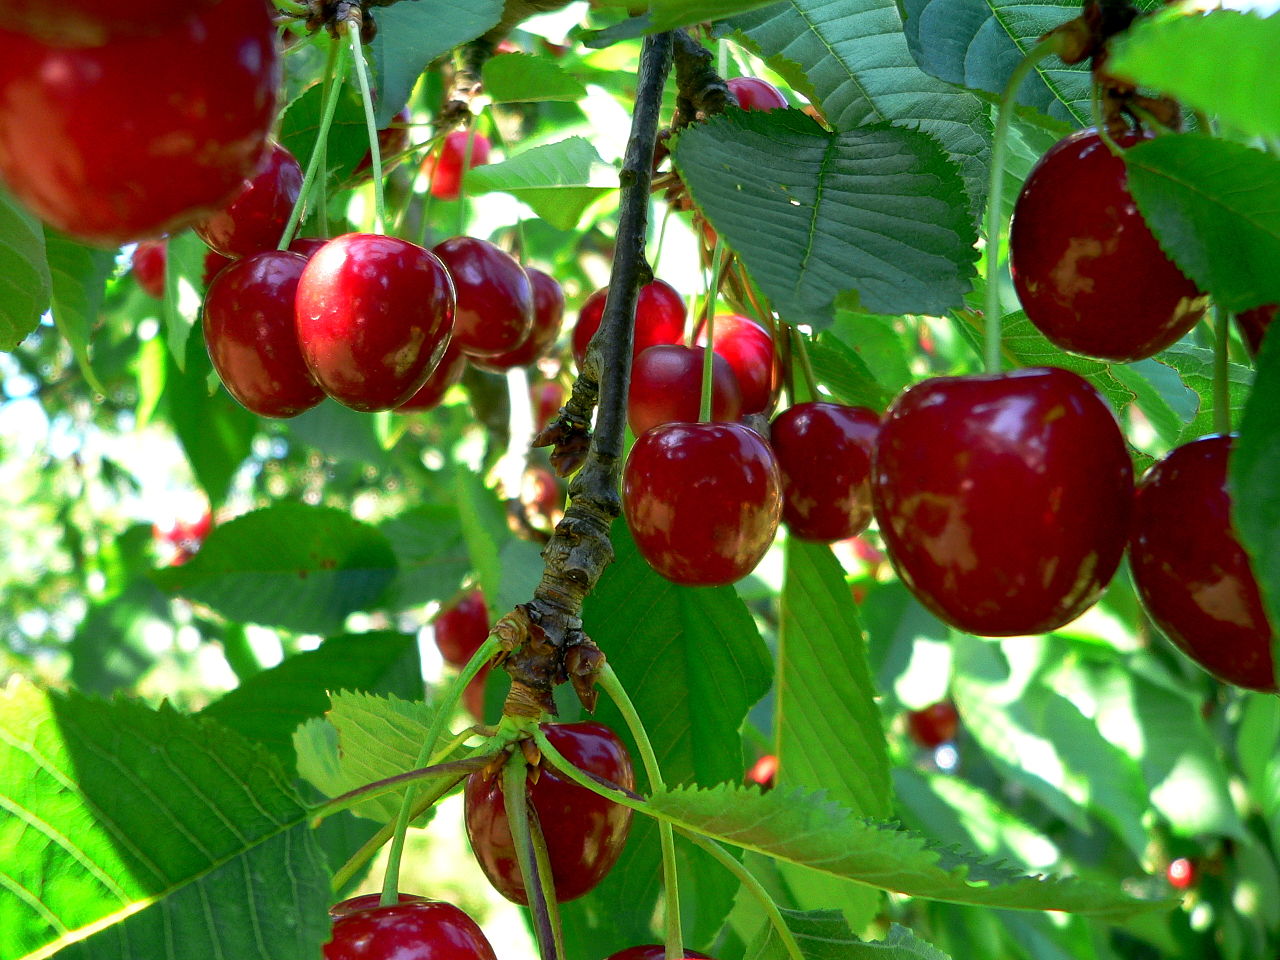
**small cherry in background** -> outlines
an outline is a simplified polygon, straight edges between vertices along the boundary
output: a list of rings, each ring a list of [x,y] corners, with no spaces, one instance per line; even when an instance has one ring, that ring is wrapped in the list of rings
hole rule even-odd
[[[453,324],[453,338],[464,353],[481,359],[500,356],[518,348],[532,332],[534,320],[534,292],[530,278],[515,259],[495,245],[478,237],[457,236],[437,244],[432,251],[447,268],[456,293],[456,307]]]
[[[1251,355],[1255,356],[1260,351],[1263,339],[1280,309],[1280,305],[1274,304],[1264,304],[1264,305],[1245,311],[1236,314],[1236,323],[1242,337]]]
[[[932,750],[955,739],[959,724],[959,717],[954,705],[949,701],[939,701],[922,709],[908,712],[906,719],[908,731],[912,739],[922,747]]]
[[[763,790],[767,791],[775,786],[779,763],[777,756],[772,754],[764,754],[749,769],[746,776],[747,781],[760,786]]]
[[[769,111],[775,109],[789,107],[785,97],[777,87],[767,81],[753,77],[734,77],[725,82],[727,86],[736,96],[739,106],[745,110]]]
[[[434,619],[434,631],[435,641],[445,662],[456,667],[463,667],[480,648],[488,637],[490,630],[489,613],[482,591],[476,589],[468,592],[451,605],[442,609]]]
[[[433,197],[444,200],[456,200],[460,196],[464,162],[466,155],[469,133],[464,130],[455,130],[446,135],[438,151],[431,151],[423,163],[422,170],[429,178],[429,188]],[[476,133],[472,144],[468,169],[487,164],[491,153],[491,143],[484,134]]]
[[[484,714],[485,692],[488,676],[492,669],[492,665],[486,664],[479,671],[466,685],[462,694],[462,703],[466,710],[470,713],[477,723],[484,723]]]
[[[403,960],[497,960],[492,946],[474,920],[452,904],[420,898],[405,899],[405,895],[400,893],[400,902],[384,906],[352,907],[349,900],[330,909],[333,920],[331,940],[322,947],[325,960],[387,960],[394,957]]]
[[[167,263],[167,240],[140,241],[132,254],[132,269],[139,286],[152,298],[162,300],[165,295],[165,275]]]
[[[536,431],[542,431],[558,413],[566,400],[564,388],[557,380],[547,380],[532,386],[531,391],[532,395],[531,399],[534,406]]]
[[[1197,879],[1197,871],[1194,862],[1190,859],[1183,857],[1172,860],[1166,868],[1166,879],[1171,886],[1178,890],[1186,890],[1194,886]]]
[[[634,434],[638,437],[659,424],[678,421],[695,422],[699,419],[705,350],[677,345],[660,344],[648,348],[636,356],[632,370],[628,401],[628,421]],[[737,421],[742,413],[742,398],[734,372],[723,357],[713,353],[712,388],[712,421],[727,422]]]
[[[685,303],[674,287],[664,281],[654,280],[640,288],[637,297],[632,360],[649,347],[660,344],[677,344],[682,342],[687,313]],[[594,292],[583,304],[573,333],[572,342],[574,357],[579,369],[582,367],[590,341],[600,326],[607,297],[607,287]]]
[[[764,413],[770,409],[776,399],[779,383],[774,344],[771,336],[761,325],[750,319],[736,314],[716,315],[714,322],[714,352],[725,358],[733,370],[741,390],[743,415]],[[706,345],[705,329],[698,337],[698,345]]]
[[[533,324],[530,332],[523,342],[511,350],[494,356],[473,358],[473,365],[492,372],[503,372],[509,369],[534,363],[548,353],[559,335],[563,320],[565,301],[563,289],[557,280],[539,269],[526,267],[525,272],[532,286],[534,310]]]
[[[301,189],[303,173],[299,163],[287,149],[278,143],[273,143],[264,164],[252,177],[246,180],[240,192],[223,208],[195,225],[194,231],[211,249],[229,258],[243,257],[274,248],[278,245]]]

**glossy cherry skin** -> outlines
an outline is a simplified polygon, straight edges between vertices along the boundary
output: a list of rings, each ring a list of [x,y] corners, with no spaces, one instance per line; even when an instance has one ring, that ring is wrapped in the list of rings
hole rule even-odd
[[[311,375],[298,344],[294,322],[294,304],[299,281],[308,262],[302,256],[289,252],[266,251],[237,261],[218,273],[205,296],[203,329],[210,358],[224,385],[236,400],[251,411],[265,417],[289,418],[315,406],[324,398],[324,392]]]
[[[446,200],[456,200],[460,196],[464,162],[469,134],[464,130],[455,130],[446,135],[438,152],[430,152],[423,164],[422,170],[429,178],[429,189],[434,198]],[[488,163],[491,151],[490,141],[483,134],[475,133],[468,169]]]
[[[920,710],[912,711],[907,714],[907,726],[912,739],[921,746],[930,749],[935,749],[943,744],[954,740],[959,724],[959,716],[953,704],[948,701],[940,701]]]
[[[1077,375],[1058,368],[1029,368],[1001,374],[929,379],[908,389],[895,400],[883,418],[873,460],[872,489],[874,512],[895,570],[918,599],[938,617],[966,632],[991,636],[1039,634],[1068,623],[1095,602],[1112,577],[1125,547],[1133,496],[1133,472],[1123,437],[1109,406],[1091,385]]]
[[[290,243],[288,249],[303,256],[308,260],[328,243],[327,239],[312,237],[296,237]]]
[[[871,464],[880,418],[873,410],[825,402],[807,402],[794,405],[774,418],[769,437],[778,461],[783,483],[783,519],[794,537],[821,542],[833,542],[858,535],[869,526],[872,515],[870,487]]]
[[[234,261],[230,258],[225,257],[215,251],[210,250],[205,253],[203,264],[203,283],[206,290],[220,271]]]
[[[251,177],[246,179],[237,195],[223,208],[195,225],[194,231],[212,250],[231,258],[242,257],[277,247],[301,190],[303,171],[291,152],[278,143],[273,143],[262,167]]]
[[[480,590],[473,590],[466,594],[453,605],[440,611],[434,622],[435,640],[445,662],[458,667],[464,666],[480,648],[489,635],[490,629],[489,615],[483,594]]]
[[[620,856],[630,828],[631,811],[568,780],[545,763],[536,782],[528,779],[527,794],[546,840],[557,901],[566,902],[586,894],[602,880]],[[500,770],[487,776],[483,770],[468,777],[464,794],[465,823],[472,848],[487,878],[504,897],[522,905],[528,903],[506,814]],[[542,729],[553,746],[572,764],[627,790],[634,790],[634,773],[629,754],[614,732],[597,722],[567,724],[542,724]]]
[[[756,432],[740,423],[666,423],[646,432],[633,446],[623,471],[623,512],[641,555],[664,578],[683,585],[725,585],[739,580],[757,566],[775,537],[782,507],[780,474],[772,449]]]
[[[1129,193],[1124,160],[1114,156],[1091,128],[1074,133],[1053,146],[1032,169],[1015,204],[1010,236],[1010,267],[1018,297],[1029,320],[1051,341],[1065,350],[1100,359],[1129,362],[1146,358],[1174,343],[1192,328],[1204,313],[1208,299],[1164,254]],[[1115,139],[1126,148],[1144,137],[1128,131]]]
[[[780,108],[785,108],[789,105],[785,97],[777,87],[767,81],[752,77],[734,77],[726,82],[728,88],[736,96],[739,106],[746,110],[767,111]]]
[[[642,945],[624,949],[610,956],[607,960],[665,960],[665,945]],[[684,960],[712,960],[708,955],[685,948],[683,952]]]
[[[686,307],[679,293],[665,281],[655,280],[641,287],[637,298],[633,350],[633,359],[649,347],[660,344],[677,344],[683,340],[686,317]],[[583,304],[573,333],[572,344],[576,363],[581,370],[590,341],[600,326],[607,297],[607,288],[602,288],[591,295]]]
[[[356,233],[336,237],[310,258],[298,285],[295,316],[298,337],[306,364],[326,393],[348,406],[365,412],[394,408],[412,397],[432,373],[448,345],[454,317],[454,293],[448,270],[431,252],[400,238]]]
[[[331,906],[328,912],[331,920],[336,920],[340,918],[366,909],[380,907],[381,893],[371,893],[356,896],[340,902]],[[406,902],[427,901],[426,897],[404,893],[398,893],[398,902],[402,903]]]
[[[534,318],[531,331],[524,341],[511,351],[491,357],[477,357],[472,361],[477,367],[495,372],[502,372],[518,366],[526,366],[535,362],[547,354],[559,335],[563,320],[565,299],[562,287],[553,277],[535,268],[526,267],[525,271],[532,286],[534,303]]]
[[[163,299],[165,295],[165,277],[167,262],[167,240],[141,241],[135,249],[132,258],[132,269],[140,287],[150,296],[155,299]]]
[[[223,0],[210,9],[181,20],[154,36],[116,40],[102,47],[72,49],[49,46],[22,34],[0,30],[0,175],[16,198],[49,224],[86,243],[112,248],[127,241],[178,232],[224,204],[262,160],[275,111],[279,65],[269,7],[263,0]],[[217,65],[217,69],[193,69],[193,64]]]
[[[169,0],[131,0],[127,5],[113,6],[100,0],[0,0],[0,21],[17,31],[35,36],[48,43],[66,46],[98,46],[115,38],[146,35],[158,33],[184,18],[214,5],[218,0],[185,0],[181,4]]]
[[[1231,525],[1227,470],[1233,438],[1216,434],[1176,448],[1147,472],[1137,491],[1130,549],[1131,573],[1144,609],[1164,634],[1183,652],[1212,675],[1225,682],[1260,691],[1276,692],[1271,646],[1275,635],[1265,613],[1251,563]]]
[[[640,436],[653,427],[668,422],[695,422],[699,419],[704,357],[704,350],[680,345],[658,344],[636,355],[631,374],[628,404],[628,420],[634,435]],[[741,394],[734,372],[722,356],[713,353],[712,376],[712,420],[730,422],[738,420],[743,412]]]
[[[459,236],[440,242],[433,251],[448,269],[456,291],[457,304],[452,335],[464,353],[481,358],[499,356],[519,347],[532,332],[534,316],[533,287],[527,274],[517,261],[492,243],[478,238]]]
[[[1251,355],[1255,356],[1260,351],[1262,342],[1265,335],[1280,308],[1278,304],[1264,304],[1264,305],[1236,314],[1236,322],[1241,335]]]
[[[439,405],[450,388],[460,382],[467,366],[467,358],[451,339],[444,353],[429,377],[410,398],[393,409],[400,413],[411,413],[427,411],[433,409]]]
[[[726,359],[736,375],[742,393],[743,414],[764,413],[773,406],[779,384],[773,340],[767,331],[753,320],[736,314],[715,316],[713,351]],[[705,330],[698,338],[700,346],[706,343]]]
[[[331,940],[322,947],[325,960],[497,960],[493,948],[475,921],[452,904],[424,899],[404,900],[400,903],[342,912],[334,919]]]

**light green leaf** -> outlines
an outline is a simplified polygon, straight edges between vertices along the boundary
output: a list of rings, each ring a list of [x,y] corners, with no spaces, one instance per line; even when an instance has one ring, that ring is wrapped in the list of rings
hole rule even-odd
[[[504,509],[495,492],[485,487],[479,477],[466,471],[460,471],[457,481],[459,518],[470,560],[490,610],[495,617],[503,615],[519,604],[530,601],[540,580],[544,566],[537,544],[515,538],[506,522]]]
[[[748,10],[769,5],[775,0],[650,0],[649,14],[650,30],[659,31],[702,22],[723,19]],[[631,5],[620,0],[620,5]]]
[[[1145,141],[1124,152],[1130,191],[1167,255],[1202,289],[1212,294],[1222,307],[1236,312],[1280,299],[1280,220],[1280,158],[1238,144],[1194,133]]]
[[[106,279],[114,268],[114,253],[84,246],[45,228],[45,242],[52,285],[52,312],[55,323],[72,348],[78,367],[90,386],[100,394],[106,395],[107,391],[93,370],[89,355],[89,342],[103,298]]]
[[[828,331],[824,331],[817,339],[808,344],[809,356],[818,382],[829,389],[839,402],[855,406],[862,406],[882,412],[893,399],[894,392],[880,385],[861,356]]]
[[[1188,108],[1202,111],[1247,136],[1280,136],[1280,89],[1276,85],[1275,64],[1280,61],[1280,15],[1263,19],[1255,14],[1226,10],[1199,12],[1172,10],[1142,20],[1112,43],[1107,63],[1109,73],[1173,96]],[[1195,56],[1187,57],[1186,51],[1195,51]]]
[[[325,162],[329,176],[340,184],[348,179],[369,150],[368,128],[359,93],[349,84],[343,84],[339,91],[339,97],[326,145]],[[323,113],[324,85],[317,82],[290,104],[281,118],[280,141],[306,169],[316,142]]]
[[[161,588],[214,608],[229,619],[271,625],[301,632],[330,633],[341,629],[348,614],[376,606],[396,574],[396,559],[385,537],[374,528],[351,518],[345,510],[283,502],[239,517],[216,528],[193,559],[186,564],[155,571],[152,575]]]
[[[748,111],[733,109],[682,132],[672,153],[694,201],[741,259],[785,321],[822,328],[832,323],[837,295],[856,294],[867,311],[889,314],[912,312],[936,315],[960,303],[974,275],[975,238],[967,209],[968,201],[957,168],[930,136],[882,124],[832,135],[798,110]]]
[[[12,351],[38,326],[41,316],[49,307],[52,288],[50,270],[46,258],[44,233],[39,220],[29,213],[0,186],[0,350]]]
[[[1271,623],[1280,625],[1280,339],[1273,331],[1263,342],[1257,361],[1257,377],[1247,403],[1229,464],[1233,523],[1250,558]]]
[[[861,940],[853,934],[847,921],[836,911],[817,911],[806,913],[784,910],[782,914],[787,927],[793,934],[805,960],[949,960],[946,954],[916,936],[907,928],[893,924],[884,940],[868,942]],[[789,954],[771,924],[765,927],[756,941],[748,948],[747,960],[787,960]]]
[[[318,955],[331,929],[326,910],[331,899],[328,868],[308,825],[308,813],[273,756],[213,722],[184,717],[166,705],[154,711],[135,702],[102,703],[81,697],[42,693],[25,684],[12,684],[0,694],[0,840],[5,850],[5,883],[0,885],[0,958],[10,960],[31,955],[97,960],[223,956],[261,960]]]
[[[581,81],[571,75],[557,62],[549,57],[514,53],[492,57],[486,61],[482,69],[483,90],[494,102],[576,101],[586,95],[587,91]]]
[[[190,230],[169,239],[166,253],[165,298],[162,307],[166,339],[178,370],[185,371],[190,352],[188,346],[190,335],[199,318],[204,296],[203,267],[207,247]],[[201,343],[198,354],[207,356]]]
[[[1213,350],[1180,342],[1158,354],[1155,359],[1177,371],[1184,384],[1199,397],[1198,413],[1183,428],[1177,442],[1181,444],[1215,432],[1212,404],[1213,390]],[[1232,424],[1238,427],[1249,396],[1254,374],[1246,367],[1232,363],[1228,367],[1228,383]]]
[[[467,171],[465,185],[469,193],[506,192],[525,202],[543,219],[561,231],[573,229],[589,205],[618,187],[618,172],[602,160],[588,140],[575,136],[553,143],[528,149],[502,162],[477,167]]]
[[[410,508],[384,521],[379,528],[390,544],[398,560],[399,571],[392,587],[391,605],[400,609],[424,604],[434,600],[445,600],[457,592],[463,579],[472,567],[457,505],[444,503],[424,503]]]

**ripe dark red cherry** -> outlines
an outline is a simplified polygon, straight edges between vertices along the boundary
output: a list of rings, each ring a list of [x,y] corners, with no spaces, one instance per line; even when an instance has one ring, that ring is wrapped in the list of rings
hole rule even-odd
[[[521,344],[512,350],[492,357],[478,357],[473,360],[475,366],[495,372],[501,372],[519,366],[526,366],[533,363],[548,353],[558,336],[562,325],[565,302],[563,290],[558,281],[542,271],[527,267],[525,271],[532,285],[534,304],[534,318],[531,332]]]
[[[220,271],[234,261],[230,258],[225,257],[215,251],[210,250],[205,253],[203,264],[203,284],[206,290]]]
[[[351,910],[341,903],[329,911],[334,918],[331,940],[322,947],[325,960],[465,960],[497,960],[493,948],[475,921],[452,904],[419,898],[405,900],[401,893],[401,903]]]
[[[433,251],[448,269],[456,291],[457,305],[454,321],[453,336],[464,353],[482,358],[498,356],[518,348],[532,331],[534,315],[533,289],[529,277],[517,261],[492,243],[478,238],[459,236],[440,242]]]
[[[637,298],[633,352],[633,359],[649,347],[659,344],[677,344],[683,340],[686,317],[685,304],[677,291],[664,281],[655,280],[641,287]],[[602,288],[591,295],[583,304],[573,334],[572,342],[575,361],[581,370],[590,341],[600,326],[607,296],[607,288]]]
[[[909,732],[913,740],[921,746],[930,749],[935,749],[943,744],[954,740],[959,725],[959,716],[953,704],[948,701],[941,701],[919,710],[907,713],[907,723]]]
[[[314,237],[296,237],[290,243],[288,249],[292,252],[297,253],[303,256],[308,260],[328,243],[326,239]]]
[[[781,514],[781,481],[774,453],[760,435],[740,423],[665,423],[645,433],[633,446],[623,472],[623,512],[642,556],[664,578],[684,585],[723,585],[737,581],[754,569],[774,539]]]
[[[610,956],[607,960],[665,960],[665,945],[644,945],[627,948]],[[695,951],[686,948],[683,952],[684,960],[712,960],[708,955]]]
[[[103,44],[114,38],[154,34],[172,26],[176,21],[213,5],[218,0],[189,0],[178,5],[171,0],[133,0],[124,8],[118,10],[103,4],[101,0],[0,0],[0,21],[17,31],[35,36],[48,43],[66,46],[95,46]]]
[[[1171,886],[1179,890],[1186,890],[1193,886],[1196,880],[1196,869],[1193,861],[1187,858],[1178,858],[1171,861],[1166,868],[1166,878]]]
[[[631,822],[631,811],[568,780],[548,764],[543,764],[536,782],[529,777],[526,791],[546,840],[557,901],[564,902],[580,897],[595,887],[615,864],[625,843]],[[524,905],[528,902],[520,873],[501,788],[501,773],[480,771],[468,777],[464,797],[465,821],[472,848],[487,878],[505,898]],[[634,790],[634,775],[631,760],[618,737],[601,723],[542,724],[549,742],[571,763],[624,789]]]
[[[311,257],[300,279],[296,300],[296,330],[306,364],[325,392],[347,406],[364,411],[392,409],[412,397],[432,373],[448,345],[454,312],[454,293],[448,271],[434,255],[415,244],[395,237],[354,233],[336,237]]]
[[[767,81],[752,77],[734,77],[726,82],[728,87],[736,96],[739,106],[746,110],[766,111],[789,107],[785,97],[777,87]]]
[[[637,438],[658,424],[678,421],[695,422],[699,419],[704,357],[704,350],[678,345],[659,344],[648,348],[636,356],[631,375],[628,404],[628,422]],[[742,415],[741,392],[732,369],[723,357],[713,353],[712,388],[712,420],[731,423]]]
[[[1123,553],[1133,497],[1132,465],[1113,413],[1097,391],[1078,375],[1058,368],[1029,368],[1001,374],[929,379],[908,389],[895,400],[883,418],[873,460],[872,488],[874,512],[895,570],[919,600],[941,619],[969,633],[993,636],[1039,634],[1068,623],[1095,602],[1110,580]]]
[[[291,252],[266,251],[237,261],[219,272],[207,292],[204,307],[203,329],[210,358],[225,387],[244,407],[262,416],[277,418],[292,417],[318,404],[325,395],[310,373],[299,348],[295,326],[294,307],[299,280],[307,264],[306,258]]]
[[[460,196],[464,162],[469,134],[464,130],[456,130],[446,135],[438,153],[434,151],[429,153],[421,168],[429,178],[429,188],[433,197],[445,200],[456,200]],[[491,151],[490,141],[483,134],[475,133],[468,169],[488,163]]]
[[[871,463],[880,417],[870,409],[823,402],[809,402],[794,405],[777,416],[771,425],[770,440],[781,470],[784,502],[783,519],[791,533],[799,538],[831,543],[858,535],[869,525],[872,515],[870,488]]]
[[[1262,342],[1265,335],[1280,308],[1279,304],[1264,304],[1264,305],[1236,314],[1236,322],[1241,335],[1251,355],[1256,355],[1260,351]]]
[[[223,0],[207,10],[200,10],[150,37],[117,39],[104,46],[77,49],[48,46],[26,35],[0,30],[0,104],[0,175],[16,198],[48,223],[83,242],[108,247],[185,228],[224,204],[262,160],[275,111],[279,66],[269,5],[262,0]],[[217,64],[217,70],[193,69],[193,64]]]
[[[535,385],[531,389],[531,400],[534,407],[536,431],[541,431],[558,413],[565,401],[565,392],[561,384],[553,380],[549,380]]]
[[[714,341],[713,351],[726,359],[736,375],[742,394],[743,414],[763,413],[773,406],[779,384],[773,340],[764,328],[749,318],[733,314],[715,316]],[[699,345],[705,345],[706,339],[705,330],[698,338]]]
[[[479,649],[487,638],[490,630],[489,616],[483,593],[479,590],[473,590],[466,594],[453,605],[440,611],[434,622],[435,641],[445,661],[454,666],[463,667]]]
[[[393,409],[401,414],[428,411],[438,406],[449,389],[460,381],[466,368],[467,358],[451,339],[445,351],[432,373],[419,389],[410,398]]]
[[[274,142],[262,167],[251,177],[244,181],[242,188],[228,204],[194,226],[195,232],[210,248],[227,257],[236,258],[275,248],[279,242],[301,189],[303,173],[299,163],[287,149]]]
[[[1164,254],[1129,193],[1125,165],[1090,128],[1072,134],[1052,147],[1032,169],[1015,204],[1010,236],[1010,267],[1018,297],[1028,318],[1048,339],[1065,350],[1096,358],[1119,361],[1141,360],[1169,346],[1189,331],[1204,313],[1208,299]],[[1115,139],[1126,148],[1147,137],[1129,130]]]
[[[139,284],[148,295],[155,299],[163,299],[165,295],[165,277],[167,261],[167,240],[141,241],[135,249],[132,258],[132,269]]]
[[[1216,678],[1249,689],[1276,692],[1272,651],[1274,632],[1268,621],[1251,564],[1232,527],[1226,474],[1233,438],[1215,434],[1178,447],[1150,469],[1139,485],[1135,502],[1130,549],[1131,572],[1143,606],[1157,626],[1183,652]]]

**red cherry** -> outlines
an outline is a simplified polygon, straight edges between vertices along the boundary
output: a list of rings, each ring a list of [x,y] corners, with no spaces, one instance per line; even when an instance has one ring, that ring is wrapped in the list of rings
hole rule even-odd
[[[1233,438],[1216,434],[1176,448],[1148,472],[1139,485],[1135,502],[1130,551],[1131,573],[1144,608],[1161,631],[1188,656],[1216,678],[1248,689],[1276,692],[1272,651],[1274,632],[1269,623],[1249,559],[1231,525],[1227,471]]]
[[[215,251],[210,250],[205,253],[203,265],[203,276],[202,281],[206,291],[220,271],[235,261],[230,258],[225,257]]]
[[[444,353],[432,373],[419,389],[410,398],[393,409],[397,412],[408,413],[428,411],[438,406],[449,389],[460,381],[466,369],[467,358],[451,339]]]
[[[661,344],[650,347],[636,356],[633,366],[628,399],[628,420],[634,435],[640,436],[653,427],[668,422],[695,422],[699,419],[704,357],[704,350],[680,345]],[[734,373],[723,357],[713,353],[712,376],[712,417],[714,421],[729,422],[738,420],[742,411],[741,393]]]
[[[1184,336],[1204,313],[1208,299],[1164,254],[1129,193],[1124,162],[1113,154],[1091,128],[1074,133],[1053,146],[1032,169],[1016,202],[1010,236],[1010,268],[1017,293],[1028,318],[1048,339],[1065,350],[1105,360],[1134,361],[1149,357]],[[1129,131],[1115,139],[1126,147],[1150,137]]]
[[[379,153],[384,175],[399,164],[410,145],[410,130],[411,114],[408,106],[404,106],[392,119],[388,126],[378,130]],[[368,150],[354,170],[352,179],[363,179],[372,175],[372,154]]]
[[[1166,876],[1170,885],[1179,890],[1186,890],[1194,885],[1196,878],[1196,869],[1194,863],[1189,858],[1177,858],[1169,863],[1166,870]]]
[[[665,960],[665,945],[644,945],[631,947],[617,952],[606,960]],[[712,960],[708,955],[685,948],[683,952],[684,960]]]
[[[299,237],[293,239],[290,243],[288,249],[292,252],[300,254],[309,260],[313,255],[321,249],[328,243],[327,239],[311,237]]]
[[[649,347],[660,344],[677,344],[683,340],[686,312],[684,301],[672,286],[661,280],[655,280],[641,287],[637,298],[633,352],[633,359]],[[590,296],[580,309],[572,340],[575,361],[581,370],[590,341],[601,324],[608,288],[602,288]]]
[[[446,662],[458,667],[464,666],[480,648],[488,637],[490,630],[489,614],[482,591],[472,590],[451,606],[441,610],[434,622],[434,633],[437,646]]]
[[[527,778],[527,797],[546,840],[557,901],[568,902],[589,892],[604,878],[622,852],[630,827],[631,811],[572,782],[545,763],[536,780]],[[480,771],[468,777],[464,794],[465,823],[472,848],[486,877],[505,898],[524,905],[528,901],[520,873],[501,788],[501,773]],[[542,729],[553,746],[573,765],[627,790],[635,789],[632,762],[617,735],[597,722],[568,724],[542,724]]]
[[[486,370],[501,372],[519,366],[526,366],[533,363],[548,353],[559,334],[562,325],[565,302],[562,286],[554,278],[535,268],[524,268],[531,283],[534,302],[534,317],[531,332],[521,344],[508,352],[485,358],[478,357],[473,360],[474,365]]]
[[[225,387],[244,407],[262,416],[277,418],[292,417],[318,404],[325,396],[308,369],[298,344],[294,315],[295,297],[307,260],[292,252],[266,251],[235,262],[218,273],[207,293],[204,306],[203,330],[210,357]]]
[[[726,82],[729,89],[736,96],[739,106],[745,110],[769,111],[775,109],[789,107],[785,97],[777,87],[765,80],[753,77],[735,77]]]
[[[684,585],[721,585],[735,582],[754,569],[774,539],[781,514],[781,482],[776,460],[768,444],[754,431],[739,423],[665,423],[645,433],[633,446],[623,472],[623,512],[642,556],[663,577]]]
[[[920,710],[912,711],[907,714],[907,726],[912,739],[922,747],[934,749],[943,744],[954,740],[958,727],[959,717],[954,705],[948,701],[940,701]]]
[[[328,911],[330,919],[335,921],[340,918],[363,910],[380,907],[381,893],[371,893],[356,896],[340,902],[331,906]],[[399,903],[422,901],[428,901],[425,897],[403,893],[397,894]]]
[[[0,175],[16,198],[53,226],[86,243],[112,247],[133,239],[177,232],[224,204],[262,160],[275,111],[279,71],[274,29],[265,0],[223,0],[207,10],[200,10],[153,36],[115,40],[106,46],[77,49],[51,47],[24,35],[0,30],[0,104]],[[216,64],[218,69],[193,69],[193,64]]]
[[[765,754],[758,759],[747,772],[747,780],[760,786],[765,790],[772,789],[776,782],[776,778],[779,766],[779,759],[774,754]]]
[[[1262,342],[1265,335],[1280,308],[1279,304],[1264,304],[1264,305],[1236,314],[1236,322],[1241,335],[1251,355],[1256,355],[1260,351]]]
[[[482,358],[499,356],[519,347],[532,331],[534,316],[533,288],[528,275],[515,259],[490,242],[473,237],[457,236],[439,243],[433,251],[448,269],[456,291],[457,305],[454,321],[453,336],[464,353]]]
[[[446,135],[438,152],[429,153],[422,166],[423,173],[429,177],[429,190],[436,199],[455,200],[460,196],[464,162],[469,134],[464,130],[456,130]],[[476,133],[472,145],[468,169],[488,163],[492,146],[486,136]]]
[[[194,226],[195,232],[210,248],[227,257],[245,257],[264,250],[274,249],[279,242],[301,190],[303,172],[298,162],[286,148],[274,142],[264,163],[253,176],[245,180],[241,190],[226,206]]]
[[[715,316],[714,351],[726,359],[736,375],[742,393],[743,414],[763,413],[773,405],[779,384],[773,340],[767,331],[754,321],[736,314]],[[706,345],[705,331],[697,337],[699,345]]]
[[[333,923],[331,940],[322,947],[325,960],[468,960],[497,960],[492,947],[475,921],[452,904],[424,899],[404,900],[402,894],[400,903],[346,911],[341,903],[334,909],[339,911]]]
[[[796,403],[774,419],[769,437],[778,461],[783,483],[783,519],[792,534],[800,538],[831,543],[858,535],[869,525],[872,515],[870,489],[871,463],[880,417],[870,409],[823,402]]]
[[[167,260],[167,240],[143,241],[138,244],[132,256],[132,269],[139,284],[146,293],[153,298],[162,300],[165,295],[165,276]]]
[[[124,9],[115,9],[98,0],[0,0],[0,20],[19,32],[30,34],[52,44],[67,46],[98,46],[114,38],[154,34],[172,26],[184,17],[213,6],[218,0],[187,0],[177,5],[171,0],[132,0]]]
[[[522,476],[520,499],[523,504],[534,513],[548,519],[553,519],[557,512],[562,510],[564,503],[564,493],[561,483],[550,470],[540,466],[530,466]]]
[[[1078,375],[1057,368],[1029,368],[1001,374],[929,379],[908,389],[895,400],[883,419],[873,460],[872,490],[875,515],[895,570],[919,600],[936,615],[960,629],[982,636],[1041,634],[1069,622],[1094,603],[1112,577],[1123,552],[1133,496],[1132,465],[1114,415],[1097,391]]]
[[[395,237],[350,233],[331,240],[308,261],[299,283],[296,301],[296,327],[303,355],[315,378],[330,396],[356,410],[373,411],[394,408],[413,396],[431,374],[449,342],[454,310],[454,293],[448,271],[434,255],[415,244]]]
[[[565,390],[556,380],[542,382],[532,388],[532,399],[535,409],[536,430],[541,431],[558,413],[565,401]]]
[[[462,694],[462,703],[466,709],[478,723],[484,723],[484,710],[486,683],[492,666],[486,663],[465,687]]]

